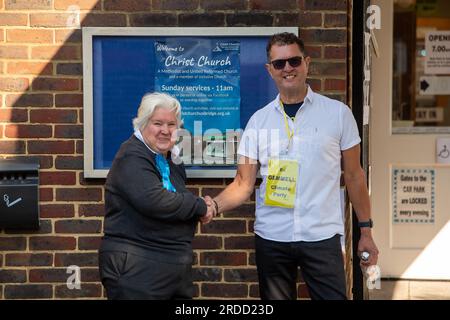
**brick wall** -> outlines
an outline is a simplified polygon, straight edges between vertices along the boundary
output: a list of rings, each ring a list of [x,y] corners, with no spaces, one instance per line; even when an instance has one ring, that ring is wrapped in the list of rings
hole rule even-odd
[[[314,89],[343,101],[347,100],[347,35],[348,1],[319,0],[89,0],[0,0],[0,157],[17,157],[36,156],[40,158],[40,199],[41,227],[39,231],[0,231],[0,299],[75,298],[105,298],[99,279],[97,265],[97,250],[102,233],[103,222],[104,180],[84,180],[83,175],[83,124],[81,34],[81,28],[66,24],[74,19],[69,6],[76,5],[80,10],[81,26],[147,27],[152,26],[206,27],[249,26],[297,26],[314,61],[311,65],[309,82]],[[253,246],[254,203],[251,198],[244,206],[231,212],[227,212],[211,224],[199,227],[194,241],[195,253],[194,279],[196,286],[196,296],[203,298],[258,298],[258,289]],[[190,190],[196,194],[217,194],[232,180],[226,179],[191,179],[189,183]],[[71,265],[81,266],[81,290],[69,290],[66,285],[67,269]],[[299,297],[306,298],[307,294],[304,284],[300,283],[298,289]]]

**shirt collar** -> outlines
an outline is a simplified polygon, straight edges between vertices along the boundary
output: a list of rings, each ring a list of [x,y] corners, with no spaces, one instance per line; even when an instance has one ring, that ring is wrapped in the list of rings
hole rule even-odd
[[[139,129],[135,129],[134,134],[134,136],[144,144],[151,152],[155,154],[159,154],[159,153],[150,148],[146,143],[143,138],[142,134]],[[169,152],[170,155],[178,158],[181,151],[178,146],[175,145]]]
[[[305,104],[305,102],[307,102],[312,103],[313,101],[314,92],[311,87],[307,83],[307,93],[304,99],[304,104],[302,105],[302,109]],[[280,95],[279,93],[274,101],[276,109],[278,109],[281,113],[282,111],[280,103]]]

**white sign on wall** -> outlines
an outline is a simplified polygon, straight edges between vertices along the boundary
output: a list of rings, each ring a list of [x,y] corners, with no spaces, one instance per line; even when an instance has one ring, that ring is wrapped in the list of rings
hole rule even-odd
[[[420,92],[419,90],[420,95],[446,95],[450,94],[450,77],[446,76],[421,76],[419,84],[420,86]]]
[[[437,138],[436,143],[436,155],[437,163],[450,163],[450,138]]]
[[[393,223],[427,223],[431,224],[435,222],[435,170],[431,168],[417,167],[406,167],[402,168],[392,168],[392,201]]]
[[[425,48],[426,52],[425,63],[425,74],[450,74],[450,31],[431,31],[426,34],[425,41]]]

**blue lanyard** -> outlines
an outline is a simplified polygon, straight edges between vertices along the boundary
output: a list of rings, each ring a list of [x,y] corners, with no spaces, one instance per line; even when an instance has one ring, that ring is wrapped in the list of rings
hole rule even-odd
[[[161,154],[157,154],[155,159],[158,170],[160,173],[162,177],[162,181],[163,187],[164,188],[172,192],[176,192],[175,188],[172,184],[170,180],[170,168],[168,163],[165,157]]]

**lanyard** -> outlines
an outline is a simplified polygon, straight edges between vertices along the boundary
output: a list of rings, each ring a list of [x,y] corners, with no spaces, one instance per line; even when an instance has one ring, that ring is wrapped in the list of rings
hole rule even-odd
[[[281,100],[280,99],[280,103],[283,113],[285,125],[285,129],[288,136],[289,141],[288,142],[288,147],[289,149],[290,142],[294,134],[294,131],[290,129],[288,122],[286,113],[284,109],[284,106]]]

